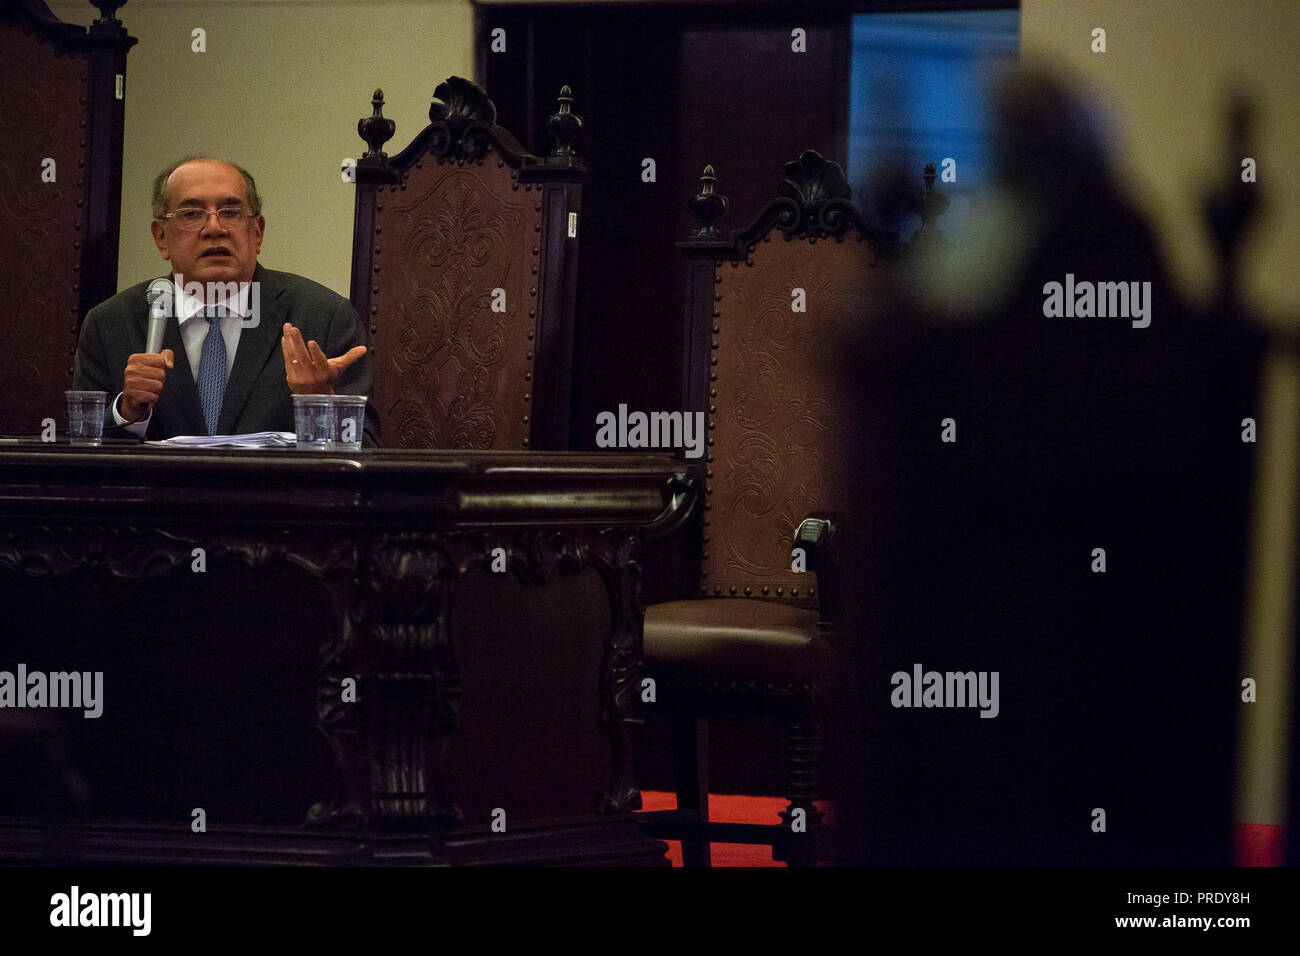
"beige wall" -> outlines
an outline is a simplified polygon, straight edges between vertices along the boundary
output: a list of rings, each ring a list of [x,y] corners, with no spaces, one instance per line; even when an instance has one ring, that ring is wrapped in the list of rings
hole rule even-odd
[[[377,86],[385,91],[385,115],[396,120],[398,130],[386,149],[394,154],[428,123],[427,109],[435,86],[451,74],[473,77],[473,10],[468,0],[133,0],[117,14],[138,43],[129,54],[126,87],[123,205],[119,289],[167,271],[149,233],[151,183],[159,168],[189,152],[210,152],[246,166],[257,181],[268,223],[260,261],[268,267],[306,275],[348,296],[354,187],[341,181],[342,158],[355,158],[366,148],[356,133],[357,120],[370,113],[370,97]],[[56,0],[48,5],[63,20],[87,26],[98,14],[88,3]],[[198,26],[206,31],[206,53],[191,53],[191,31]]]
[[[1022,54],[1060,67],[1096,93],[1121,133],[1120,166],[1132,190],[1155,220],[1178,278],[1194,296],[1207,297],[1214,282],[1213,260],[1200,223],[1200,189],[1221,158],[1223,94],[1231,81],[1240,79],[1262,107],[1257,160],[1259,183],[1272,217],[1256,234],[1246,262],[1247,296],[1271,313],[1300,314],[1300,182],[1288,170],[1295,144],[1300,142],[1300,86],[1296,72],[1300,57],[1300,2],[1288,0],[1023,0],[1021,24]],[[1105,28],[1108,53],[1091,53],[1091,30]]]

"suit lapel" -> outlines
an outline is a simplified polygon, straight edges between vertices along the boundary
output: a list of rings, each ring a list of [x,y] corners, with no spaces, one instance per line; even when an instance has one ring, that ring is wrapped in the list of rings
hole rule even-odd
[[[173,368],[167,372],[164,388],[171,391],[172,397],[189,427],[181,433],[199,435],[207,435],[207,429],[196,384],[191,371],[187,354],[180,332],[178,321],[174,313],[168,319],[164,331],[163,348],[173,350]]]
[[[230,434],[240,417],[257,381],[276,351],[281,339],[284,319],[284,308],[279,299],[284,287],[258,263],[252,281],[259,283],[257,325],[245,325],[241,331],[235,359],[224,394],[218,429],[219,434]],[[193,388],[197,408],[197,387]]]

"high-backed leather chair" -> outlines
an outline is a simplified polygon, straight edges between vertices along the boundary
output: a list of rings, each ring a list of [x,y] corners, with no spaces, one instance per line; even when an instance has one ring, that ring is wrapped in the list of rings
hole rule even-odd
[[[0,193],[0,303],[0,432],[37,433],[45,417],[66,425],[65,390],[72,387],[73,362],[81,320],[89,309],[116,292],[119,235],[126,57],[135,40],[112,15],[121,2],[95,2],[102,15],[88,29],[58,20],[42,0],[3,0],[0,4]]]
[[[509,132],[495,124],[496,109],[484,91],[468,80],[453,76],[436,88],[428,125],[403,151],[390,158],[381,149],[394,132],[394,121],[382,117],[383,91],[375,90],[372,114],[357,125],[369,148],[355,166],[356,192],[351,301],[369,327],[375,362],[372,400],[381,418],[381,445],[388,447],[501,449],[564,449],[568,443],[579,226],[585,169],[572,147],[583,126],[565,86],[548,127],[557,145],[547,157],[530,156]]]
[[[706,167],[702,191],[689,202],[698,227],[681,247],[689,262],[683,407],[707,410],[707,452],[697,476],[705,491],[698,541],[698,598],[648,606],[643,630],[646,673],[656,681],[658,704],[671,712],[678,809],[698,822],[660,830],[658,836],[681,836],[686,865],[709,863],[708,841],[771,843],[778,858],[807,862],[826,855],[813,836],[823,816],[813,801],[821,797],[822,734],[834,696],[836,627],[843,599],[835,573],[836,514],[855,492],[835,463],[850,436],[854,408],[836,381],[834,346],[873,309],[898,248],[897,237],[870,224],[853,204],[841,167],[809,150],[787,165],[775,199],[745,228],[724,238],[711,224],[726,207]],[[708,823],[707,719],[767,714],[781,725],[787,805],[781,825],[748,826]],[[933,236],[934,203],[925,203],[924,222]]]

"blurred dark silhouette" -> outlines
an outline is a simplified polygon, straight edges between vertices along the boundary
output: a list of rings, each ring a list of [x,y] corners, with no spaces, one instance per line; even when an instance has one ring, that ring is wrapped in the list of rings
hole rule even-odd
[[[1225,864],[1229,862],[1247,522],[1254,445],[1242,441],[1242,418],[1254,417],[1259,344],[1236,310],[1212,316],[1188,306],[1170,280],[1150,226],[1122,191],[1082,102],[1050,75],[1030,69],[1007,76],[996,96],[998,185],[981,232],[947,244],[946,258],[920,254],[849,352],[861,413],[856,454],[845,458],[863,492],[850,519],[855,602],[850,647],[857,655],[850,731],[840,736],[849,786],[844,821],[853,831],[843,862],[883,864]],[[930,671],[999,671],[999,714],[988,720],[975,708],[894,708],[890,677],[917,664]],[[1151,282],[1150,326],[1136,328],[1128,318],[1045,317],[1045,282],[1065,283],[1069,273],[1079,282]],[[941,421],[955,420],[956,442],[941,442]],[[1105,832],[1094,832],[1095,809],[1104,810]],[[1094,572],[1098,547],[1105,550],[1105,573]]]

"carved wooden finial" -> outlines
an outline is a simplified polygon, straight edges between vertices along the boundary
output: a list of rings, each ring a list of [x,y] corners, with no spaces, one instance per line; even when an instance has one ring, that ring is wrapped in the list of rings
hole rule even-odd
[[[547,128],[556,144],[549,157],[567,160],[575,155],[573,145],[582,132],[583,122],[582,117],[572,112],[573,98],[571,88],[565,84],[561,90],[558,99],[558,111],[547,119]]]
[[[490,127],[496,123],[496,108],[484,90],[469,80],[458,76],[451,76],[435,89],[429,112],[431,122],[445,121],[452,129],[457,131],[472,122],[478,122]]]
[[[935,224],[937,219],[948,208],[950,201],[947,196],[934,191],[934,184],[936,177],[936,168],[934,162],[927,162],[924,168],[923,178],[925,185],[923,191],[912,200],[912,211],[922,219],[921,227],[912,238],[912,242],[927,242],[933,239],[943,240],[942,234]]]
[[[716,178],[713,166],[707,164],[700,179],[702,191],[688,199],[688,210],[697,225],[691,232],[691,238],[717,238],[720,232],[711,224],[726,211],[728,203],[725,196],[714,191]]]
[[[395,122],[383,116],[382,112],[384,97],[381,89],[375,89],[372,99],[372,116],[362,118],[358,123],[358,134],[367,144],[368,148],[361,161],[379,162],[387,158],[381,147],[395,134]]]
[[[1244,160],[1257,158],[1254,107],[1243,91],[1234,89],[1229,95],[1226,110],[1224,148],[1221,153],[1219,177],[1205,193],[1203,202],[1204,220],[1220,266],[1220,271],[1216,317],[1231,317],[1241,313],[1241,258],[1244,238],[1258,212],[1260,197],[1253,169],[1247,173]]]
[[[807,149],[796,160],[783,165],[784,176],[776,189],[779,195],[789,201],[776,225],[789,236],[810,235],[814,236],[841,235],[855,219],[851,202],[852,192],[846,180],[843,169],[838,163],[824,158],[816,150]]]
[[[105,26],[120,27],[121,23],[115,16],[116,11],[127,3],[127,0],[92,0],[92,4],[100,11],[100,17],[96,22]]]
[[[430,119],[433,129],[429,144],[430,153],[439,157],[472,160],[481,159],[492,147],[491,139],[500,136],[501,132],[496,126],[496,108],[484,90],[470,80],[452,75],[435,89],[429,112]]]
[[[778,194],[797,200],[809,211],[831,199],[848,199],[852,196],[842,168],[838,163],[824,158],[816,150],[806,149],[800,156],[798,160],[786,163],[784,167],[784,177],[778,188]]]

